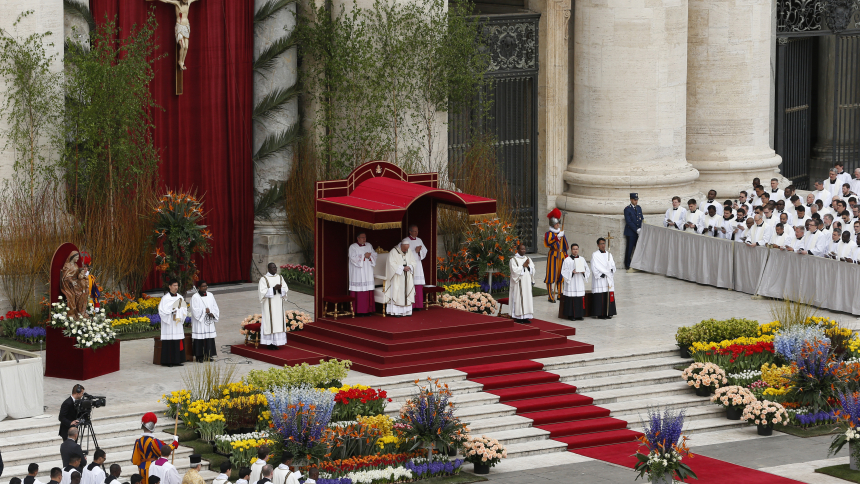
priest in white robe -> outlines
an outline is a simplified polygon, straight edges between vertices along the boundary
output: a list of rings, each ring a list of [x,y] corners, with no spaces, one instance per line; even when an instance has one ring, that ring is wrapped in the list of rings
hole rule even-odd
[[[606,240],[602,237],[597,240],[598,250],[592,254],[591,263],[592,298],[591,310],[592,314],[596,314],[599,319],[608,319],[617,314],[614,296],[614,273],[616,270],[615,262],[611,254],[606,249]]]
[[[509,260],[510,274],[509,294],[510,312],[511,317],[517,322],[523,324],[531,324],[531,319],[533,319],[533,291],[535,268],[534,263],[526,254],[527,247],[523,244],[517,245],[517,253]]]
[[[177,280],[173,279],[168,282],[168,292],[162,296],[158,308],[161,324],[161,365],[169,367],[182,366],[185,360],[184,334],[184,324],[187,314],[187,305],[182,295],[178,294],[179,285]]]
[[[818,231],[817,225],[815,220],[807,220],[807,231],[804,237],[804,249],[797,253],[817,256],[822,257],[826,255],[828,240],[824,237],[822,232]]]
[[[844,182],[840,181],[837,175],[837,172],[835,168],[831,168],[829,172],[829,178],[823,181],[824,189],[830,193],[832,197],[839,197],[842,192],[842,186]]]
[[[580,321],[584,319],[585,313],[585,285],[590,276],[591,272],[588,264],[583,257],[579,255],[579,248],[578,244],[571,244],[569,257],[566,258],[562,266],[564,306],[564,316],[568,317],[571,321]]]
[[[851,232],[847,231],[843,231],[841,236],[841,240],[837,248],[837,260],[851,263],[855,262],[854,255],[858,246],[852,236]]]
[[[680,197],[676,196],[672,198],[672,208],[668,209],[666,212],[663,224],[664,227],[676,229],[682,229],[686,219],[686,209],[680,206],[681,205],[681,201]]]
[[[717,214],[717,205],[709,205],[707,208],[707,214],[704,219],[703,225],[704,227],[703,234],[712,237],[716,237],[721,231],[723,214]]]
[[[756,214],[755,217],[753,226],[749,229],[749,235],[745,243],[750,246],[765,246],[769,244],[772,232],[772,228],[765,223],[761,214]]]
[[[410,248],[416,261],[414,270],[415,299],[413,306],[413,310],[419,310],[424,308],[424,297],[423,288],[425,284],[425,276],[423,268],[423,261],[426,257],[428,253],[427,246],[418,235],[419,231],[417,225],[413,224],[408,229],[408,238],[410,241]]]
[[[261,303],[261,312],[262,316],[261,327],[260,343],[267,346],[271,351],[287,344],[287,333],[284,304],[287,299],[288,287],[282,276],[277,273],[277,264],[269,263],[267,267],[268,272],[261,277],[258,286],[259,299]]]
[[[215,341],[216,335],[216,325],[220,317],[220,312],[213,294],[208,292],[208,284],[202,280],[197,283],[197,290],[192,297],[191,302],[192,336],[192,346],[194,357],[198,362],[211,361],[217,354]]]
[[[788,242],[790,235],[785,233],[785,226],[781,223],[777,223],[774,229],[770,242],[771,247],[783,250]]]
[[[80,484],[104,484],[106,478],[106,474],[103,467],[104,462],[106,459],[106,452],[102,449],[97,449],[94,454],[92,463],[88,464],[84,469],[81,478]]]
[[[697,203],[695,199],[689,199],[688,204],[689,209],[685,215],[686,219],[683,228],[684,231],[691,231],[700,234],[704,231],[704,215],[701,211],[697,209]]]
[[[355,298],[356,304],[355,310],[356,316],[362,316],[369,315],[375,312],[374,288],[375,288],[374,269],[377,259],[377,253],[372,249],[372,245],[366,242],[366,232],[360,230],[356,236],[356,242],[351,245],[348,252],[349,264],[349,287],[350,295]]]
[[[723,212],[723,216],[721,222],[721,227],[716,234],[720,238],[731,240],[735,233],[735,229],[739,223],[736,219],[731,207],[724,207]]]
[[[860,168],[855,168],[853,172],[853,177],[850,182],[851,190],[852,192],[860,194]]]
[[[414,250],[410,250],[410,241],[408,237],[402,240],[401,244],[390,251],[386,268],[386,284],[384,298],[386,305],[386,313],[396,317],[411,316],[415,299],[414,271],[419,262],[416,259]]]
[[[828,240],[825,257],[833,259],[836,259],[837,257],[839,245],[841,242],[841,231],[837,229],[829,231],[825,230],[822,230],[824,238]]]
[[[787,238],[786,243],[784,250],[791,252],[799,253],[805,249],[805,241],[804,237],[805,235],[805,231],[804,227],[800,226],[793,226],[794,235]]]
[[[171,446],[166,444],[161,446],[161,457],[155,461],[151,463],[149,467],[148,476],[156,476],[160,478],[160,484],[182,484],[182,478],[175,467],[170,461],[169,456],[173,450]]]

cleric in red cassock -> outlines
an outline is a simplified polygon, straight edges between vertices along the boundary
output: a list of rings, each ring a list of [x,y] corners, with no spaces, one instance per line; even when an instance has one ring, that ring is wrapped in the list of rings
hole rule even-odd
[[[349,247],[349,291],[351,296],[355,298],[356,303],[355,312],[359,316],[375,312],[374,289],[375,285],[374,270],[377,258],[377,254],[366,240],[366,235],[365,231],[359,231],[356,237],[356,242]]]

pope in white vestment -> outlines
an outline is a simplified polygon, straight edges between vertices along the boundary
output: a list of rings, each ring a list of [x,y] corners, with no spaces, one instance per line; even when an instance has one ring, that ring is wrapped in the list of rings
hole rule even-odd
[[[386,268],[386,284],[384,298],[386,305],[386,313],[398,317],[411,315],[415,300],[414,273],[417,262],[414,251],[410,250],[410,239],[406,238],[401,243],[399,247],[395,247],[390,251]]]
[[[562,275],[564,279],[563,289],[564,303],[564,315],[571,320],[583,320],[585,313],[585,285],[590,276],[591,271],[585,259],[578,254],[579,248],[577,244],[571,244],[571,255],[566,258],[562,266]]]
[[[599,238],[597,242],[598,250],[593,253],[591,258],[592,292],[592,300],[591,313],[598,315],[598,319],[610,319],[613,315],[617,314],[614,298],[614,273],[616,270],[615,262],[611,254],[606,249],[606,244],[605,239]]]
[[[261,277],[258,286],[259,299],[261,303],[261,311],[262,317],[260,343],[268,346],[269,349],[275,349],[279,346],[286,345],[287,340],[284,302],[287,300],[288,287],[282,276],[277,273],[277,266],[273,263],[269,263],[267,273]],[[276,289],[280,285],[280,292]]]
[[[357,242],[350,245],[348,254],[349,262],[349,287],[350,295],[356,299],[355,313],[359,315],[368,314],[375,312],[374,290],[375,286],[374,269],[377,259],[377,254],[372,248],[372,244],[366,243],[366,232],[359,232],[356,237]]]
[[[178,282],[171,282],[168,287],[169,291],[161,298],[158,308],[161,324],[161,365],[167,367],[182,365],[185,360],[184,334],[184,324],[187,314],[187,305],[183,297],[177,293],[178,289]]]
[[[181,484],[182,479],[174,465],[170,463],[169,459],[162,457],[153,462],[149,467],[148,476],[156,476],[160,478],[160,484]]]
[[[416,261],[416,265],[414,269],[415,300],[413,304],[413,309],[423,309],[424,305],[424,295],[423,288],[426,282],[422,262],[428,254],[427,246],[418,235],[418,227],[414,224],[409,227],[408,232],[410,236],[406,237],[410,240],[410,248]]]
[[[215,326],[220,317],[220,312],[213,294],[208,291],[208,284],[204,281],[198,281],[197,290],[191,298],[192,340],[193,353],[198,362],[210,360],[217,355],[215,340],[217,335]]]
[[[527,249],[525,245],[521,244],[517,246],[517,252],[509,261],[510,272],[509,287],[509,292],[510,316],[516,321],[523,324],[529,324],[533,318],[533,291],[535,268],[534,263],[529,257],[525,255]]]

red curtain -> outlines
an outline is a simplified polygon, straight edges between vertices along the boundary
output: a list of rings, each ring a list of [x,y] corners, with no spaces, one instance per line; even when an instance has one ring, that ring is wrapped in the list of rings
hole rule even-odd
[[[175,95],[176,44],[174,35],[175,11],[172,5],[142,0],[91,0],[91,8],[97,23],[117,15],[117,25],[125,32],[144,22],[150,8],[155,8],[158,25],[156,40],[158,52],[168,54],[155,64],[155,77],[150,88],[157,104],[165,109],[154,112],[154,142],[161,155],[159,169],[162,181],[167,189],[194,189],[204,197],[204,209],[209,213],[204,221],[213,234],[212,252],[197,262],[201,278],[213,283],[249,280],[254,228],[253,204],[254,194],[251,155],[251,124],[253,77],[253,0],[208,0],[195,2],[190,7],[191,34],[184,78],[184,95]],[[147,280],[146,287],[161,287],[161,281],[153,275]]]

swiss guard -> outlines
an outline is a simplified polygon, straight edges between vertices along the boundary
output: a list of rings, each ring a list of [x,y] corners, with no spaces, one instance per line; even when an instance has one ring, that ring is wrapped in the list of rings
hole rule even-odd
[[[547,285],[549,303],[555,303],[557,296],[561,294],[562,284],[562,278],[561,273],[563,262],[567,256],[569,247],[564,232],[560,228],[560,220],[562,215],[559,209],[555,208],[547,215],[549,220],[549,231],[546,232],[544,238],[544,245],[549,249],[547,260],[545,282]]]
[[[631,260],[638,240],[644,218],[642,210],[638,203],[639,198],[637,193],[630,193],[630,205],[624,208],[625,225],[624,234],[627,243],[624,262],[625,269],[630,269]]]

